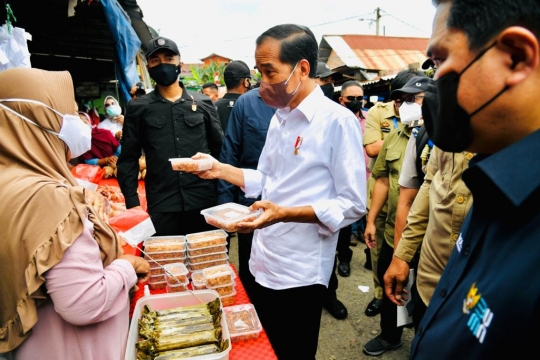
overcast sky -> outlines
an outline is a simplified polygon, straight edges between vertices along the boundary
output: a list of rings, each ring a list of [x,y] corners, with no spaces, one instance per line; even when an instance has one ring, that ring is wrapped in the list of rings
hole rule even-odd
[[[200,62],[200,59],[214,53],[234,59],[245,61],[250,67],[254,66],[255,41],[258,35],[274,25],[289,23],[306,25],[313,31],[319,43],[323,35],[362,34],[376,35],[376,8],[380,8],[381,17],[379,27],[380,35],[430,38],[435,9],[431,0],[306,0],[203,0],[186,2],[182,0],[136,0],[143,12],[145,22],[162,35],[176,41],[181,53],[181,60],[185,63]]]

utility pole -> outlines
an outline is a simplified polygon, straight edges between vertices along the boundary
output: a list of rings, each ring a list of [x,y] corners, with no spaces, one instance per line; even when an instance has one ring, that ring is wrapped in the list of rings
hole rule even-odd
[[[381,15],[380,14],[380,7],[376,8],[376,20],[375,18],[376,24],[376,34],[378,37],[379,33],[379,28]]]

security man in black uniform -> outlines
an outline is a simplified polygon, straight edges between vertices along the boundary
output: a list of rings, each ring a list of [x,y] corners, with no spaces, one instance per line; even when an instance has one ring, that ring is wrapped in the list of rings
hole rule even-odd
[[[237,60],[231,62],[225,67],[224,74],[224,79],[227,89],[227,93],[221,98],[214,103],[217,109],[223,130],[226,134],[229,117],[233,107],[238,97],[251,89],[251,81],[252,76],[249,68],[243,61]]]
[[[186,90],[184,86],[178,79],[180,71],[180,54],[177,46],[172,40],[162,37],[158,37],[149,41],[146,52],[147,66],[150,75],[157,85],[154,91],[129,103],[125,117],[122,142],[122,152],[117,163],[119,184],[128,208],[140,206],[137,190],[138,186],[139,159],[143,150],[146,156],[147,173],[145,177],[146,195],[149,213],[156,230],[156,235],[181,235],[215,229],[206,223],[199,211],[216,205],[217,199],[216,180],[202,180],[196,175],[173,171],[169,159],[190,157],[198,152],[209,153],[218,159],[224,136],[218,115],[211,100],[207,96]]]

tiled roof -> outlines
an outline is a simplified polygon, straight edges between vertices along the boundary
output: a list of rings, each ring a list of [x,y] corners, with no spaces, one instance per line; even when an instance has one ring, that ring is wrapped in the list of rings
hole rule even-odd
[[[412,64],[418,63],[419,68],[426,58],[425,54],[428,44],[429,38],[391,37],[367,35],[325,35],[321,41],[319,55],[319,59],[326,62],[331,69],[343,67],[363,69],[365,70],[380,71],[387,75],[395,73],[407,68]]]

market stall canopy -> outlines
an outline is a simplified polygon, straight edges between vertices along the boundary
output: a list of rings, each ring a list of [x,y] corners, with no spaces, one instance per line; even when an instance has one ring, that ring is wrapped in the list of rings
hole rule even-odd
[[[107,81],[118,79],[121,84],[130,82],[127,92],[133,83],[129,78],[133,73],[129,66],[134,66],[135,55],[146,42],[156,35],[144,22],[142,13],[135,0],[104,0],[100,1],[90,0],[81,1],[75,0],[43,0],[32,2],[21,0],[10,0],[10,4],[17,21],[13,25],[24,29],[33,36],[28,45],[33,67],[49,70],[69,70],[75,81]],[[5,8],[0,13],[0,18],[5,18]],[[70,12],[75,15],[68,16]]]

